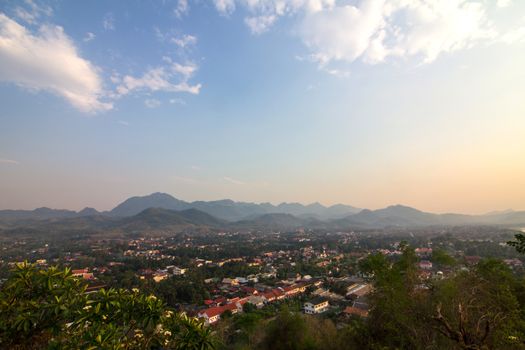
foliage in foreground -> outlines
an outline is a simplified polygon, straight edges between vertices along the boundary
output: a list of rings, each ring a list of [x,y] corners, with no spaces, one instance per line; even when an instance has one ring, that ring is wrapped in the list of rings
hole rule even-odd
[[[159,348],[168,349],[215,349],[215,339],[210,329],[197,320],[169,310],[164,303],[153,295],[143,295],[138,290],[110,289],[86,294],[86,285],[72,275],[68,269],[63,270],[53,267],[46,269],[39,269],[29,263],[18,264],[0,291],[0,348],[25,349],[145,349]]]
[[[226,349],[258,349],[262,350],[287,349],[301,350],[342,349],[452,349],[477,350],[500,349],[525,349],[525,284],[523,278],[516,276],[501,260],[483,260],[476,266],[454,272],[448,278],[421,281],[417,267],[418,259],[410,247],[404,245],[402,257],[394,261],[380,254],[370,256],[361,262],[360,269],[373,276],[374,292],[369,296],[370,312],[368,319],[336,319],[334,323],[331,319],[300,314],[284,307],[276,316],[266,317],[258,310],[235,316],[231,319],[221,321],[220,327],[228,328],[218,332]],[[447,263],[452,260],[445,256],[441,259]]]

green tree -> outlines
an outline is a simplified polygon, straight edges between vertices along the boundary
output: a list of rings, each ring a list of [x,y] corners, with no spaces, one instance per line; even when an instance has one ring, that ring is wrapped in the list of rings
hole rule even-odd
[[[101,290],[87,295],[85,285],[78,279],[72,276],[68,269],[62,270],[55,267],[47,269],[37,269],[33,264],[18,264],[0,291],[0,348],[27,349],[149,349],[153,348],[178,349],[214,349],[215,339],[212,331],[197,320],[171,311],[157,296],[140,293],[138,289],[131,291],[120,289]]]

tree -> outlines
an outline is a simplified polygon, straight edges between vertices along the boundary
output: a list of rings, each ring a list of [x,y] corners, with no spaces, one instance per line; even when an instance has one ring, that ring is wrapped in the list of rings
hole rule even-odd
[[[514,236],[516,240],[512,241],[508,241],[507,244],[515,248],[517,252],[524,254],[525,252],[525,235],[520,233],[519,233]]]
[[[9,278],[0,291],[0,348],[31,349],[47,348],[58,349],[149,349],[153,348],[178,349],[214,349],[215,340],[212,331],[197,320],[172,311],[156,296],[143,294],[137,289],[130,291],[122,289],[105,289],[86,295],[86,286],[78,279],[72,276],[68,269],[62,270],[55,267],[47,269],[37,269],[34,265],[23,263],[17,265]]]
[[[455,343],[462,349],[477,350],[495,348],[512,348],[519,344],[518,340],[523,338],[524,327],[519,312],[520,306],[515,294],[515,278],[506,265],[496,260],[485,260],[480,262],[474,271],[461,273],[451,279],[440,282],[437,286],[434,300],[436,304],[433,318],[435,322],[437,331]]]

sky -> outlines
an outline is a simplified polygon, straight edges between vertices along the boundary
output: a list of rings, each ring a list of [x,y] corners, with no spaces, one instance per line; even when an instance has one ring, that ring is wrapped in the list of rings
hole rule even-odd
[[[78,210],[87,206],[106,211],[128,197],[162,191],[184,200],[211,200],[229,198],[239,201],[260,202],[342,203],[372,209],[400,203],[433,212],[485,213],[494,210],[525,209],[525,0],[274,0],[72,1],[4,0],[0,4],[0,209],[31,209],[43,206]]]

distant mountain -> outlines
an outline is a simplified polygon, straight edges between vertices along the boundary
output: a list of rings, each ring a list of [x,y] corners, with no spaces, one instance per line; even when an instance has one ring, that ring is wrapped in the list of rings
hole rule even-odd
[[[191,226],[199,226],[218,227],[228,225],[225,221],[216,218],[204,212],[194,209],[188,209],[180,211],[176,211],[160,208],[149,208],[136,215],[119,219],[113,227],[127,231],[158,230],[179,229]]]
[[[19,223],[25,223],[33,221],[37,221],[53,219],[76,218],[76,217],[91,216],[101,214],[93,208],[86,208],[79,212],[76,212],[71,210],[57,209],[53,209],[45,207],[41,207],[33,210],[0,210],[0,227],[3,223],[4,226],[15,225]]]
[[[399,205],[394,205],[386,208],[372,211],[370,210],[363,210],[356,214],[345,217],[350,223],[354,223],[365,226],[370,227],[399,226],[409,226],[432,225],[438,224],[439,222],[438,216],[435,214],[426,213],[410,207]]]
[[[124,217],[136,215],[149,208],[160,208],[174,210],[178,211],[188,209],[191,207],[189,203],[179,200],[168,194],[162,193],[154,193],[149,195],[132,197],[126,200],[107,213],[112,216],[117,216]]]
[[[525,211],[520,212],[508,211],[493,214],[479,215],[447,214],[435,214],[423,212],[416,209],[400,205],[394,205],[383,209],[373,210],[366,209],[356,214],[349,215],[344,218],[337,220],[333,220],[332,224],[339,227],[354,227],[377,228],[382,228],[390,226],[411,227],[418,226],[447,225],[492,225],[515,226],[525,225]]]
[[[108,214],[112,216],[130,216],[135,215],[148,208],[161,208],[175,210],[179,211],[191,208],[197,209],[219,218],[230,221],[236,221],[259,215],[275,213],[281,213],[299,216],[309,215],[321,219],[328,219],[339,218],[352,213],[358,213],[360,209],[349,206],[339,204],[330,207],[326,207],[318,203],[314,203],[306,206],[298,203],[283,203],[276,206],[269,203],[258,203],[237,202],[227,199],[223,200],[186,202],[164,193],[154,193],[146,196],[129,198],[111,210]]]
[[[88,207],[85,208],[77,213],[77,216],[90,216],[97,215],[101,214],[96,209]]]
[[[125,217],[114,217],[102,215],[86,216],[80,216],[65,218],[56,218],[39,221],[27,221],[21,227],[38,230],[42,232],[68,232],[66,231],[78,232],[83,231],[92,233],[105,231],[112,232],[132,232],[165,231],[169,230],[178,231],[185,228],[192,227],[202,228],[207,227],[226,227],[230,224],[214,217],[208,214],[195,209],[189,209],[181,211],[175,211],[167,209],[157,208],[149,208],[133,216]]]
[[[284,229],[294,229],[306,226],[307,220],[299,218],[290,214],[276,213],[271,214],[266,214],[252,218],[247,220],[242,220],[234,223],[231,225],[237,228],[254,229],[264,229],[262,228],[279,230]]]
[[[29,219],[42,220],[52,218],[58,218],[73,217],[77,215],[76,211],[66,210],[52,209],[45,207],[32,210],[0,210],[0,220],[10,220]]]
[[[255,228],[288,229],[303,227],[330,229],[404,227],[439,225],[496,225],[516,227],[525,227],[525,211],[516,211],[508,210],[481,215],[445,214],[433,214],[402,205],[395,205],[376,210],[360,209],[340,204],[328,207],[315,203],[304,205],[297,203],[282,203],[276,206],[269,203],[258,203],[237,202],[228,200],[186,202],[164,193],[154,193],[149,195],[129,198],[110,211],[101,213],[92,208],[85,208],[79,212],[46,208],[40,208],[33,210],[0,210],[0,228],[51,226],[57,229],[70,226],[80,229],[107,229],[140,230],[197,226],[221,228]]]

